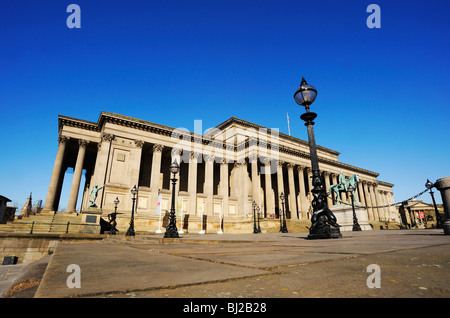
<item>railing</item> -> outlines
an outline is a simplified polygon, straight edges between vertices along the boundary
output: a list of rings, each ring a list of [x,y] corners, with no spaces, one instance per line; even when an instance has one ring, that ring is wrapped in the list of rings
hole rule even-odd
[[[79,223],[72,223],[69,221],[66,223],[43,222],[39,222],[34,221],[30,222],[14,222],[9,224],[13,226],[16,225],[23,225],[23,224],[27,225],[31,225],[30,229],[29,234],[33,234],[35,230],[35,225],[49,225],[48,232],[57,233],[69,233],[69,229],[70,225],[75,226],[97,226],[100,230],[100,226],[99,224]],[[57,226],[66,226],[65,231],[60,231],[56,230],[52,231],[52,227],[56,225]],[[18,231],[14,231],[16,232],[20,232],[20,230]],[[1,231],[1,226],[0,229]]]

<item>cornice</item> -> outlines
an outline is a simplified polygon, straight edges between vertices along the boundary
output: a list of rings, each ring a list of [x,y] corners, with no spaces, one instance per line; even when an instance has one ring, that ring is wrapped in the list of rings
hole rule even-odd
[[[94,131],[100,131],[100,127],[99,127],[98,123],[96,123],[71,117],[62,115],[58,115],[58,119],[59,131],[61,131],[62,127],[65,126],[75,127],[87,130]]]
[[[193,143],[201,143],[209,146],[213,148],[221,148],[236,152],[246,150],[250,145],[249,139],[237,145],[231,145],[217,141],[211,140],[211,136],[207,134],[200,136],[191,132],[178,132],[175,128],[118,114],[106,112],[101,112],[97,123],[62,115],[58,115],[59,121],[60,132],[63,126],[69,126],[92,131],[100,132],[106,123],[110,123],[133,128],[161,135],[174,137],[183,140],[189,140]],[[251,138],[251,146],[260,144],[268,149],[278,150],[279,152],[301,158],[310,160],[309,153],[278,144],[274,145],[266,141],[260,142]],[[324,163],[377,177],[378,173],[357,167],[337,161],[319,157],[319,162]],[[234,123],[244,126],[258,129],[262,128],[271,131],[270,129],[232,116],[231,118],[215,127],[219,129],[223,129]],[[293,141],[300,144],[308,146],[308,142],[279,132],[279,137]],[[335,155],[339,155],[339,152],[320,146],[316,148]],[[380,183],[387,186],[393,186],[392,184],[385,182]]]

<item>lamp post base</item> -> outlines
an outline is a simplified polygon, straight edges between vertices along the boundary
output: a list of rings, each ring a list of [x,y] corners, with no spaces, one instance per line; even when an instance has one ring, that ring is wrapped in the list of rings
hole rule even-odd
[[[176,228],[172,227],[168,227],[164,235],[164,238],[179,238],[178,232]]]
[[[127,231],[125,235],[126,236],[135,236],[135,234],[134,227],[132,226],[130,226]]]
[[[340,232],[339,228],[335,228],[328,225],[324,227],[322,231],[315,231],[313,234],[311,231],[307,238],[308,239],[323,239],[338,238],[342,238],[342,234]]]
[[[338,238],[342,238],[339,227],[335,227],[327,223],[323,216],[322,218],[322,215],[315,225],[311,226],[309,236],[308,234],[307,239],[323,239]]]

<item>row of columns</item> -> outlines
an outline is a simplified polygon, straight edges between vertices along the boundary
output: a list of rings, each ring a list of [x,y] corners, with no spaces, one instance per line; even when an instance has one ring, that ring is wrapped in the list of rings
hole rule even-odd
[[[57,207],[56,197],[58,190],[58,186],[64,172],[63,166],[64,154],[69,138],[61,135],[58,140],[58,149],[53,169],[49,187],[44,207],[44,211],[56,211]],[[70,193],[66,212],[76,212],[76,206],[80,185],[83,167],[88,141],[79,139],[78,142],[78,151]]]
[[[312,174],[311,168],[305,166],[288,163],[278,160],[276,169],[277,197],[284,193],[283,167],[286,166],[288,179],[288,192],[286,196],[291,214],[291,218],[308,218],[307,212],[311,204]],[[271,165],[273,161],[269,158],[259,157],[264,166],[264,199],[261,195],[261,178],[258,167],[258,157],[250,154],[249,159],[252,184],[252,199],[261,207],[265,200],[265,214],[274,213],[276,200],[272,185]],[[388,220],[390,212],[388,208],[376,208],[391,203],[390,192],[377,190],[377,183],[363,180],[358,185],[355,199],[368,208],[368,215],[370,220]],[[68,138],[61,136],[59,140],[59,144],[44,209],[53,211],[57,208],[55,202],[58,184],[61,177],[64,153]],[[84,140],[78,140],[78,152],[74,170],[74,174],[67,207],[67,212],[75,212],[85,155],[88,142]],[[161,182],[160,178],[163,145],[154,143],[153,148],[150,185],[151,195],[150,211],[156,211],[157,198]],[[198,159],[201,153],[191,151],[190,155],[188,177],[189,211],[197,211],[197,177]],[[245,161],[235,162],[235,166],[238,170],[237,192],[238,204],[245,213],[251,212],[246,195],[248,192],[246,179],[247,173],[247,167]],[[214,165],[215,157],[211,155],[205,155],[205,174],[204,193],[206,197],[206,209],[209,214],[213,212],[213,191]],[[110,134],[104,134],[101,141],[106,143],[100,146],[95,168],[96,184],[103,184],[104,173],[99,173],[105,165],[104,161],[109,159],[110,144],[113,138]],[[224,211],[228,211],[229,197],[229,172],[228,167],[229,161],[221,158],[220,165],[220,194],[223,198],[222,205]],[[323,172],[326,190],[330,188],[330,175],[334,184],[338,184],[338,173]],[[177,158],[180,163],[181,149],[172,148],[172,158]],[[350,202],[346,193],[342,192],[343,202]],[[296,188],[294,174],[295,166],[299,184]],[[329,207],[333,205],[331,194],[327,198]],[[305,172],[309,192],[306,191]],[[137,142],[136,145],[142,147],[143,142]]]
[[[288,199],[291,212],[291,217],[303,218],[307,217],[307,212],[311,204],[312,174],[312,168],[301,165],[296,165],[292,163],[286,163],[287,170],[289,191]],[[355,192],[355,199],[361,202],[362,205],[368,207],[369,220],[388,220],[390,215],[390,209],[387,207],[380,207],[389,205],[393,202],[392,193],[390,192],[377,189],[378,183],[363,180],[358,183],[358,188]],[[267,211],[274,211],[274,195],[272,190],[270,171],[271,160],[267,158],[262,160],[265,166],[266,171],[265,178],[266,186],[265,191]],[[277,175],[278,197],[284,192],[283,167],[284,163],[278,160]],[[338,184],[338,173],[333,173],[327,171],[323,173],[326,190],[330,188],[330,175],[333,181],[332,184]],[[296,189],[294,177],[294,166],[297,170],[299,183],[298,188],[298,193],[296,193]],[[342,202],[351,203],[350,198],[345,191],[341,193]],[[333,199],[330,194],[327,198],[327,202],[330,207],[333,205]],[[305,183],[303,181],[305,177],[305,173],[307,174],[308,190],[307,194]],[[252,177],[256,170],[252,167]]]

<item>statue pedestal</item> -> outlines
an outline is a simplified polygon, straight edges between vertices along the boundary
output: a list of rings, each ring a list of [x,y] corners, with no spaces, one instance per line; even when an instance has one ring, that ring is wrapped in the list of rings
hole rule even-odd
[[[100,232],[100,217],[102,213],[102,211],[98,208],[93,207],[89,207],[88,209],[83,211],[81,215],[82,217],[81,221],[83,224],[80,229],[80,232],[85,233],[92,233],[99,234]]]
[[[340,230],[343,231],[352,231],[353,227],[353,211],[351,205],[336,205],[331,207],[333,213],[337,219],[337,224],[341,225]],[[355,206],[355,211],[361,230],[372,230],[372,227],[369,223],[367,212],[364,207],[359,207]]]

